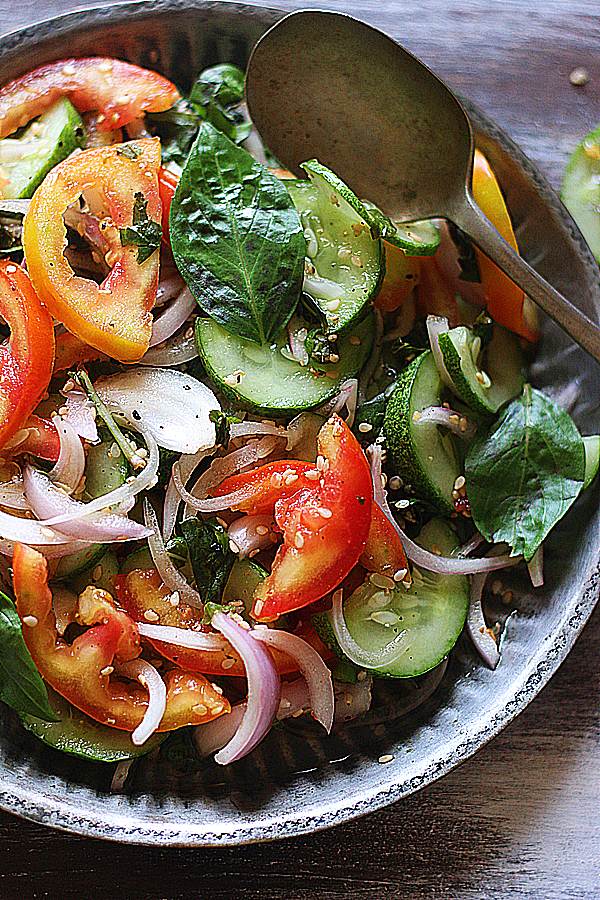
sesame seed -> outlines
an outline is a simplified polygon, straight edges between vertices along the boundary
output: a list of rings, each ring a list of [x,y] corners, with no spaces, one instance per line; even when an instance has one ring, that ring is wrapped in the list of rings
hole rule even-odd
[[[283,480],[283,476],[279,473],[273,473],[270,479],[270,484],[276,487],[281,487]]]
[[[23,617],[22,622],[29,627],[34,627],[38,625],[38,618],[33,615],[27,615]]]
[[[100,670],[100,674],[104,676],[108,676],[114,672],[114,667],[110,665],[107,665],[107,666]]]
[[[231,539],[229,541],[229,546],[230,550],[234,553],[239,553],[240,549],[236,543]]]
[[[75,66],[71,64],[68,64],[62,67],[62,73],[66,76],[73,76],[76,74],[76,70]]]
[[[357,681],[362,682],[366,680],[367,676],[367,672],[364,670],[360,670],[357,674]]]
[[[407,568],[401,568],[396,571],[393,576],[393,581],[398,582],[403,581],[408,573]]]
[[[206,705],[202,704],[197,704],[192,707],[193,712],[200,716],[204,716],[208,714],[208,709]]]
[[[417,422],[421,419],[422,415],[422,413],[416,410],[413,414],[412,418],[413,422]]]
[[[288,475],[287,475],[284,480],[286,485],[290,485],[297,481],[299,477],[297,474],[293,473]]]
[[[266,526],[262,525],[258,525],[256,528],[256,533],[259,535],[264,535],[268,534],[269,530]]]
[[[456,479],[454,483],[454,488],[459,491],[465,486],[466,481],[464,475],[459,475]]]
[[[152,622],[157,622],[160,618],[158,614],[152,609],[149,609],[144,612],[144,617],[147,621]]]
[[[453,425],[458,425],[460,420],[460,416],[457,414],[452,414],[449,416],[449,420]]]
[[[178,591],[174,591],[169,597],[169,602],[173,607],[177,607],[179,605],[180,601],[180,596]]]
[[[313,470],[309,470],[304,473],[304,475],[307,479],[312,480],[314,481],[319,479],[320,475],[319,471],[317,469]]]
[[[361,343],[361,338],[355,335],[351,335],[349,339],[349,343],[354,346],[359,346]]]
[[[368,617],[373,621],[387,627],[391,627],[397,624],[399,620],[399,616],[391,610],[379,610],[373,613]]]
[[[101,578],[103,573],[103,569],[102,565],[98,564],[92,571],[92,576],[93,580],[97,581]]]
[[[333,514],[331,509],[324,507],[319,507],[316,511],[322,518],[326,518],[327,519],[331,518]]]
[[[577,67],[572,70],[569,76],[569,80],[572,85],[578,87],[583,86],[589,82],[590,78],[589,74],[585,68],[581,67]]]
[[[215,683],[211,683],[212,688],[219,694],[221,695],[223,694],[223,690],[220,686]]]
[[[329,466],[328,460],[322,455],[318,455],[316,461],[316,467],[319,473],[324,472],[328,470]]]
[[[254,616],[256,617],[260,615],[262,611],[265,602],[259,599],[255,602],[254,607]]]
[[[331,379],[335,379],[338,377],[338,373],[334,370],[330,370],[325,372],[326,377],[330,378]]]
[[[222,661],[221,666],[222,669],[227,670],[231,668],[235,665],[235,659],[230,658],[226,658]]]
[[[353,265],[359,268],[363,268],[363,261],[358,255],[354,254],[351,257],[351,261]]]
[[[358,430],[362,433],[366,433],[370,432],[373,428],[372,424],[368,422],[360,422],[358,426]]]
[[[386,764],[390,762],[395,758],[392,754],[385,754],[381,756],[380,756],[378,760],[379,764]]]
[[[296,533],[294,540],[295,547],[300,550],[304,545],[305,541],[303,535],[300,533]]]
[[[331,312],[335,312],[339,307],[341,303],[340,299],[333,299],[325,303],[327,310]]]
[[[459,424],[459,428],[461,432],[466,432],[469,426],[469,425],[468,421],[466,417],[461,417]]]
[[[144,458],[148,457],[148,450],[144,447],[142,447],[137,449],[137,455],[142,458]]]
[[[370,574],[369,578],[369,582],[373,585],[379,588],[386,590],[392,590],[395,586],[394,580],[388,576],[376,572]]]

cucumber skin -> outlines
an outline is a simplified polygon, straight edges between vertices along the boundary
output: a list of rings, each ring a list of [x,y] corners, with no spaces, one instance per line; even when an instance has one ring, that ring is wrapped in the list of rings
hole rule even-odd
[[[416,495],[427,501],[440,511],[449,515],[455,511],[450,497],[446,498],[432,483],[429,476],[419,461],[412,437],[412,425],[410,411],[410,395],[421,366],[431,351],[427,351],[415,359],[400,373],[394,390],[388,401],[384,418],[383,429],[395,474],[399,475],[406,487],[412,488]]]

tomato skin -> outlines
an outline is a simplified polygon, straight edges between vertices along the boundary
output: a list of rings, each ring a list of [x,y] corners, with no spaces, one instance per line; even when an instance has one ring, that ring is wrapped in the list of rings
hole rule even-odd
[[[217,497],[243,489],[247,491],[247,498],[236,504],[234,509],[253,515],[269,515],[273,513],[276,503],[293,495],[303,486],[310,486],[313,482],[306,477],[307,472],[316,473],[315,464],[299,460],[288,459],[271,462],[245,473],[230,476],[211,492],[213,496]]]
[[[365,547],[370,527],[373,492],[370,468],[360,445],[346,424],[337,416],[332,416],[322,427],[318,436],[318,453],[326,460],[321,479],[304,484],[289,498],[278,500],[275,505],[275,522],[283,534],[283,544],[279,547],[270,574],[256,589],[252,616],[260,621],[270,621],[283,614],[315,602],[337,587],[358,561]]]
[[[134,621],[144,621],[144,613],[150,609],[160,617],[155,623],[187,629],[200,626],[202,617],[198,612],[188,605],[180,601],[177,607],[173,607],[169,602],[168,598],[171,592],[163,585],[157,570],[134,570],[126,575],[118,576],[116,590],[119,603]],[[245,666],[235,650],[229,645],[227,651],[203,651],[180,647],[155,640],[148,641],[161,655],[189,671],[200,672],[213,675],[245,677]],[[277,670],[281,674],[289,674],[297,671],[296,663],[277,649],[269,647],[269,651],[273,657]]]
[[[382,312],[391,312],[399,308],[408,298],[419,281],[420,273],[420,261],[418,257],[411,257],[405,254],[403,250],[384,241],[385,259],[385,276],[378,294],[375,300],[375,306]]]
[[[132,682],[113,680],[105,670],[117,663],[137,658],[142,650],[136,624],[125,613],[118,610],[109,594],[97,588],[87,588],[78,600],[77,622],[91,627],[69,645],[58,636],[48,581],[47,564],[43,556],[32,548],[16,543],[13,558],[13,580],[17,611],[23,623],[23,636],[38,670],[47,683],[76,707],[97,721],[121,730],[133,731],[141,721],[147,706],[147,693]],[[165,675],[168,702],[158,731],[168,731],[191,724],[201,724],[231,710],[228,701],[201,675],[181,670],[172,670]],[[31,616],[37,620],[35,624],[25,624]]]
[[[458,306],[454,295],[442,273],[438,260],[434,257],[422,257],[420,261],[420,279],[417,289],[417,306],[418,314],[423,317],[430,315],[448,318],[450,327],[456,326],[459,321]]]
[[[157,178],[160,161],[160,141],[148,137],[126,145],[117,145],[87,150],[66,159],[51,171],[35,193],[24,221],[23,243],[31,280],[38,294],[54,317],[83,342],[122,362],[136,362],[148,348],[152,327],[151,311],[156,297],[159,267],[158,250],[142,263],[138,263],[136,245],[121,246],[118,229],[131,226],[136,193],[141,194],[147,203],[146,214],[155,222],[161,222],[161,208]],[[111,219],[114,227],[107,227],[105,233],[112,246],[110,257],[111,270],[101,285],[75,274],[63,252],[66,232],[62,214],[86,191],[92,190],[96,203],[100,197],[98,215]],[[123,146],[137,147],[137,157],[131,158],[120,152]]]
[[[84,342],[79,338],[69,332],[64,332],[56,336],[56,345],[53,372],[56,373],[69,370],[80,363],[98,360],[106,358],[104,354]]]
[[[159,191],[162,207],[162,238],[164,243],[170,247],[170,238],[169,221],[171,204],[179,181],[178,176],[161,165],[159,172]]]
[[[122,127],[148,111],[156,112],[168,110],[180,96],[176,87],[167,79],[157,73],[117,59],[97,57],[65,59],[44,65],[6,84],[0,91],[0,139],[6,137],[41,113],[62,97],[67,97],[79,112],[99,111],[96,121],[98,129],[107,131]]]
[[[404,569],[408,570],[408,563],[400,537],[392,524],[376,502],[373,502],[372,507],[370,527],[366,545],[360,559],[360,564],[369,571],[392,577],[400,570]]]
[[[10,327],[10,337],[8,342],[0,346],[0,448],[4,446],[16,432],[22,428],[47,388],[51,377],[54,354],[54,330],[50,314],[42,305],[25,270],[16,264],[3,260],[0,264],[0,315]]]
[[[9,451],[11,456],[28,453],[51,462],[57,462],[60,452],[60,440],[57,430],[51,421],[32,414],[24,424],[23,429],[28,432],[27,437],[14,448]]]
[[[482,253],[476,249],[476,253],[487,309],[491,317],[499,324],[532,342],[537,341],[539,337],[536,308],[519,287]],[[498,182],[486,158],[480,151],[476,149],[472,179],[473,198],[481,210],[511,247],[518,252],[519,248],[507,208]]]

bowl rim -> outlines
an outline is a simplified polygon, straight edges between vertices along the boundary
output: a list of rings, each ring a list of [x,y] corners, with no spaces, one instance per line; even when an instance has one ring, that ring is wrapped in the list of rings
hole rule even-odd
[[[523,677],[510,702],[490,720],[485,720],[440,760],[406,783],[389,776],[365,790],[346,793],[342,799],[322,803],[317,799],[298,810],[248,823],[242,822],[213,830],[195,825],[137,820],[129,807],[121,813],[102,816],[85,813],[74,803],[58,801],[50,808],[47,795],[35,789],[8,787],[0,781],[0,809],[26,819],[77,835],[148,846],[199,847],[233,846],[305,835],[347,822],[385,807],[439,779],[471,756],[500,732],[533,700],[550,679],[570,651],[597,603],[600,591],[600,554],[582,587],[582,593],[568,619],[564,618],[545,646],[545,656]],[[126,0],[107,6],[85,8],[42,19],[0,37],[0,49],[13,52],[22,45],[35,45],[41,29],[62,37],[73,31],[113,24],[132,16],[137,20],[166,11],[194,12],[199,9],[230,10],[271,24],[291,10],[262,5],[249,5],[231,0]],[[568,229],[578,237],[579,252],[589,273],[597,276],[597,265],[576,224],[544,176],[507,134],[474,104],[460,97],[475,127],[499,142],[525,171]]]

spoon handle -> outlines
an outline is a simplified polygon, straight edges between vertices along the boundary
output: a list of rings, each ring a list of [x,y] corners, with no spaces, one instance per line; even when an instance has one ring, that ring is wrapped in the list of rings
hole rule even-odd
[[[452,221],[471,238],[478,248],[482,251],[582,348],[600,363],[600,327],[578,309],[555,289],[509,246],[479,209],[468,194],[465,203],[452,215]]]

